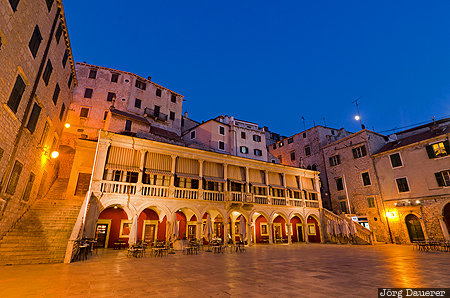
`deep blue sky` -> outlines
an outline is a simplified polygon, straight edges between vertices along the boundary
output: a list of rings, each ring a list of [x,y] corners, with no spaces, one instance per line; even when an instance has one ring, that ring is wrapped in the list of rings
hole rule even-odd
[[[367,128],[381,131],[429,120],[432,116],[441,117],[450,115],[450,1],[360,1],[320,1],[289,0],[277,2],[264,0],[254,1],[177,1],[64,0],[64,4],[74,56],[76,60],[136,73],[144,77],[152,76],[152,80],[185,96],[184,110],[195,120],[206,120],[221,114],[233,115],[237,118],[256,122],[284,135],[290,135],[303,130],[301,116],[305,116],[307,128],[325,122],[329,126],[357,131],[360,125],[352,118],[356,112],[352,100],[361,97],[360,111]]]

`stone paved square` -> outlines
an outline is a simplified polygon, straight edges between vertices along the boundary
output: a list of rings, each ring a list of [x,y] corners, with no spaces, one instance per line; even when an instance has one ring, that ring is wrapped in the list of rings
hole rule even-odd
[[[419,252],[408,246],[384,245],[370,246],[309,244],[307,245],[278,245],[272,246],[258,245],[247,248],[246,252],[217,254],[203,251],[198,255],[184,255],[180,253],[158,258],[147,256],[143,258],[126,257],[126,251],[101,250],[86,261],[66,264],[3,266],[0,271],[0,297],[182,297],[293,297],[376,297],[378,287],[450,287],[448,275],[450,268],[450,254],[442,252]]]

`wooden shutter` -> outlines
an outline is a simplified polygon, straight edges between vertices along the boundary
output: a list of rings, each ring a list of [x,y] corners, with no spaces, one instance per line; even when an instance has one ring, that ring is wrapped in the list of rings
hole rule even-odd
[[[161,154],[153,152],[147,152],[145,163],[145,172],[149,174],[151,173],[156,174],[171,175],[172,167],[172,157],[169,155]]]
[[[283,178],[281,174],[279,173],[269,172],[269,182],[270,186],[277,187],[283,187]]]
[[[429,158],[431,159],[436,158],[435,152],[434,151],[431,145],[427,145],[426,148],[427,153]]]
[[[224,169],[223,164],[218,163],[210,162],[205,161],[203,165],[203,177],[205,177],[205,179],[210,178],[219,178],[223,179],[224,175]]]
[[[111,146],[109,150],[107,162],[105,169],[109,169],[116,170],[135,171],[139,171],[140,165],[141,156],[141,152],[137,150],[126,148]]]
[[[232,165],[231,164],[228,168],[228,178],[231,180],[239,181],[240,182],[244,182],[246,181],[245,174],[245,168]]]
[[[199,176],[199,163],[197,160],[193,159],[179,157],[177,158],[176,167],[176,174],[180,176],[188,177],[193,178],[198,178]]]
[[[445,151],[446,149],[446,154],[449,155],[450,155],[450,147],[449,142],[450,141],[446,140],[442,143],[444,144]]]
[[[253,169],[249,169],[249,182],[253,184],[254,185],[261,186],[265,186],[266,184],[264,171]]]
[[[439,173],[435,173],[436,181],[437,179],[438,186],[443,187],[445,186],[445,183],[444,178],[442,172],[437,172]]]

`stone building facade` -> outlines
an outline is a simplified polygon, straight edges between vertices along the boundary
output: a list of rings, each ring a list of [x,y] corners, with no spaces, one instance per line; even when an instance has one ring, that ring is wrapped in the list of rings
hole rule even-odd
[[[156,131],[167,131],[178,136],[181,135],[182,114],[183,96],[151,81],[150,77],[146,79],[135,74],[90,64],[77,62],[76,68],[79,84],[74,93],[74,99],[67,119],[71,126],[66,131],[75,137],[82,137],[92,139],[97,138],[99,129],[103,129],[116,132],[145,133],[150,133],[152,129]]]
[[[62,1],[44,1],[22,0],[12,1],[0,0],[0,103],[0,172],[0,236],[4,235],[35,199],[43,196],[52,184],[59,162],[50,157],[52,151],[58,150],[67,112],[71,102],[73,90],[76,83],[76,75],[63,8]]]
[[[383,211],[383,203],[380,193],[376,170],[372,160],[371,155],[381,149],[388,141],[387,137],[368,130],[362,130],[358,132],[341,139],[323,147],[323,152],[332,206],[334,211],[341,212],[353,217],[358,222],[368,228],[372,231],[376,242],[385,242],[389,241],[385,214]]]
[[[450,149],[449,145],[450,131],[450,118],[418,127],[397,134],[398,139],[387,144],[372,156],[378,174],[381,193],[393,240],[396,243],[410,243],[414,241],[433,240],[449,240],[450,220]]]
[[[183,139],[188,145],[211,150],[218,152],[230,154],[236,156],[264,161],[269,161],[266,143],[266,137],[264,129],[254,123],[235,119],[233,116],[224,116],[222,115],[193,127],[183,133]]]
[[[320,172],[321,186],[321,190],[324,207],[331,210],[330,196],[328,190],[327,174],[326,172],[325,161],[322,150],[323,147],[333,142],[350,134],[343,129],[335,129],[322,126],[317,126],[283,139],[268,146],[269,152],[278,159],[281,164],[314,170]]]

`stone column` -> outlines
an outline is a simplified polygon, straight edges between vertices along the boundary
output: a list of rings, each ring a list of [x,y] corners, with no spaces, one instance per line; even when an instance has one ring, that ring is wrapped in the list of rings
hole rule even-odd
[[[201,241],[202,239],[202,221],[200,218],[200,221],[197,221],[197,228],[196,237],[198,241]]]
[[[228,246],[228,219],[224,218],[223,225],[224,223],[224,245],[227,246]]]
[[[227,166],[228,166],[227,164],[223,164],[224,170],[224,181],[225,179],[224,188],[224,192],[228,192],[228,185],[227,181],[228,177],[227,172]]]
[[[315,189],[317,192],[317,197],[319,201],[319,208],[322,208],[322,201],[320,187],[320,182],[318,174],[317,176],[316,174],[314,179],[315,181]]]
[[[199,183],[199,199],[202,200],[203,198],[204,191],[203,186],[203,178],[202,180],[203,174],[203,168],[204,160],[198,160],[199,164],[199,178],[200,176]]]
[[[104,170],[106,164],[106,160],[109,146],[110,146],[110,141],[108,140],[101,140],[98,145],[98,149],[97,153],[95,166],[94,168],[93,179],[94,181],[98,181],[103,180],[103,176]]]
[[[246,178],[245,176],[246,181],[245,190],[246,193],[250,193],[249,177],[249,168],[247,167],[245,167],[245,172]]]
[[[253,245],[252,241],[253,243],[253,228],[252,230],[253,225],[255,224],[249,221],[247,227],[248,242],[248,246],[252,246]]]
[[[269,244],[271,244],[272,246],[273,242],[273,223],[268,221],[269,231]]]
[[[270,187],[268,186],[267,185],[266,189],[268,201],[268,204],[271,204],[270,195]],[[267,170],[264,171],[265,177],[265,184],[268,185],[269,185],[268,172]]]
[[[171,155],[172,159],[172,164],[171,175],[172,173],[170,180],[169,193],[169,197],[173,198],[174,196],[175,198],[175,188],[174,184],[175,180],[176,164],[177,155]]]
[[[142,195],[143,180],[143,176],[145,164],[145,154],[147,151],[142,149],[141,151],[140,149],[141,155],[140,166],[138,174],[138,180],[136,184],[137,189],[136,190],[136,194],[138,195]]]
[[[308,235],[307,222],[307,218],[305,218],[305,222],[303,226],[304,228],[304,237],[305,243],[309,243]]]
[[[290,220],[288,220],[287,224],[286,222],[287,226],[287,232],[288,240],[288,244],[292,244],[292,226],[290,222]]]

